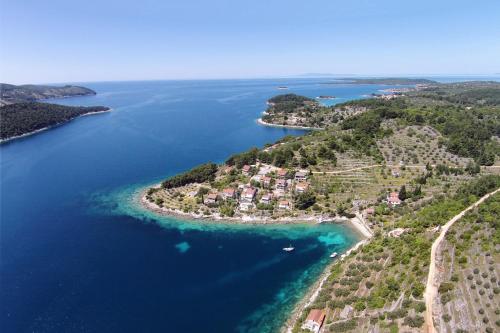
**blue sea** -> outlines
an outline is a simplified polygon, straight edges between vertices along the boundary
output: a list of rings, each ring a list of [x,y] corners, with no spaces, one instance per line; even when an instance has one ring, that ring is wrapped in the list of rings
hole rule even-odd
[[[388,87],[369,85],[322,85],[323,79],[171,81],[81,83],[99,93],[95,96],[62,99],[50,102],[72,105],[104,105],[113,108],[112,112],[79,118],[59,127],[0,145],[1,189],[0,332],[277,332],[292,309],[330,261],[329,254],[334,251],[343,252],[359,239],[351,229],[341,225],[237,226],[174,220],[145,211],[134,201],[135,194],[143,187],[207,161],[222,162],[233,153],[274,141],[286,135],[303,135],[304,131],[262,127],[254,122],[265,108],[267,99],[279,93],[290,92],[309,96],[336,95],[335,103],[362,97]],[[291,243],[298,249],[293,254],[284,253],[281,249]],[[277,86],[290,86],[289,91],[278,91]]]

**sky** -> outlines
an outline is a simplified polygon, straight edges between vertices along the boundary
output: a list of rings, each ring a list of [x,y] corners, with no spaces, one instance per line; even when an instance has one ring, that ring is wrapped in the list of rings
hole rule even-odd
[[[368,75],[491,74],[500,73],[500,0],[420,0],[416,1],[370,0],[324,0],[255,0],[249,1],[227,0],[98,0],[75,1],[61,0],[0,0],[0,82],[15,83],[82,82],[128,80],[251,78],[292,76],[308,73],[322,73]]]

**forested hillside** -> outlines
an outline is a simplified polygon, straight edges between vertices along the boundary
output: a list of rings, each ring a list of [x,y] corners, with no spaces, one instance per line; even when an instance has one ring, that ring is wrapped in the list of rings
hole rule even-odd
[[[85,107],[76,107],[34,102],[25,102],[21,103],[11,104],[0,107],[0,136],[1,140],[29,133],[37,130],[66,122],[74,118],[85,114],[109,110],[109,108],[103,106]]]

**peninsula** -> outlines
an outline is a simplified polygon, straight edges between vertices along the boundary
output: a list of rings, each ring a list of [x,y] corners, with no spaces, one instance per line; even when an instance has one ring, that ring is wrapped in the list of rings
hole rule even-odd
[[[292,314],[284,329],[290,332],[317,332],[321,326],[325,331],[340,332],[355,330],[366,332],[375,327],[382,331],[421,331],[433,321],[441,327],[473,331],[478,324],[472,309],[465,320],[458,311],[465,297],[480,299],[481,308],[475,309],[485,317],[479,325],[489,332],[497,314],[493,311],[500,300],[495,285],[499,246],[495,221],[500,199],[499,193],[480,200],[500,187],[499,139],[500,115],[500,86],[495,83],[480,83],[468,82],[415,89],[389,98],[375,98],[353,101],[332,107],[322,107],[311,98],[290,94],[277,96],[269,100],[266,121],[282,124],[293,117],[297,124],[322,128],[300,137],[286,137],[261,149],[256,148],[230,157],[222,164],[206,163],[143,191],[140,199],[144,206],[159,213],[203,219],[208,223],[223,220],[245,223],[274,223],[350,221],[365,238],[353,249],[332,262],[322,277]],[[450,272],[461,270],[457,276],[439,275],[441,283],[434,294],[425,292],[431,263],[431,248],[443,225],[465,209],[467,220],[475,220],[475,227],[459,224],[455,232],[461,235],[458,241],[446,237],[450,261],[437,262]],[[474,297],[461,291],[480,276]],[[482,257],[477,270],[472,266],[473,258],[478,255]],[[438,306],[427,309],[428,297]],[[453,309],[443,305],[452,300]]]
[[[46,129],[63,124],[77,117],[85,115],[94,114],[110,111],[110,108],[102,106],[82,107],[84,106],[68,106],[38,102],[39,99],[58,98],[91,95],[95,95],[96,92],[87,88],[67,85],[62,87],[30,85],[17,86],[8,84],[0,84],[1,93],[0,106],[0,142],[3,142],[27,135],[33,134]]]

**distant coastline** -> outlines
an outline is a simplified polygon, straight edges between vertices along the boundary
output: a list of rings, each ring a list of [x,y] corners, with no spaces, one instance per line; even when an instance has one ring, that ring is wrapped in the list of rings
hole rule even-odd
[[[58,127],[74,120],[81,117],[111,112],[112,110],[110,107],[108,110],[96,111],[91,112],[83,114],[82,114],[67,121],[48,126],[23,134],[11,137],[4,139],[0,139],[0,144],[4,144],[15,140],[30,136]]]

